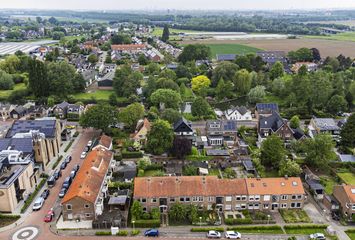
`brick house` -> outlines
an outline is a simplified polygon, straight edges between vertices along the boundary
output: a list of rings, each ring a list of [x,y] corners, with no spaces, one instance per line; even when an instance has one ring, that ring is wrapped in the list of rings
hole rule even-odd
[[[287,120],[282,118],[277,112],[272,112],[272,114],[268,116],[260,116],[258,124],[258,138],[259,142],[261,142],[271,135],[274,134],[278,135],[283,141],[287,142],[293,139],[294,139],[294,132],[289,125]]]
[[[113,152],[102,146],[99,145],[89,153],[83,162],[75,178],[68,191],[65,195],[61,203],[62,207],[63,220],[66,221],[76,220],[85,221],[92,221],[96,219],[98,215],[101,215],[104,209],[104,199],[107,195],[107,190],[106,175],[113,159]]]
[[[134,185],[134,200],[139,201],[142,205],[144,210],[148,211],[155,207],[159,208],[161,212],[167,212],[171,205],[178,202],[184,204],[193,204],[201,208],[205,207],[210,210],[214,204],[219,211],[230,211],[247,209],[252,210],[258,209],[260,210],[275,211],[281,208],[285,209],[298,208],[302,208],[305,200],[305,193],[300,178],[272,178],[228,179],[220,179],[215,176],[184,176],[182,177],[153,177],[135,178]]]
[[[354,218],[355,212],[355,185],[337,185],[339,186],[334,186],[333,191],[333,195],[340,205],[340,209],[343,214],[349,219],[351,220]]]

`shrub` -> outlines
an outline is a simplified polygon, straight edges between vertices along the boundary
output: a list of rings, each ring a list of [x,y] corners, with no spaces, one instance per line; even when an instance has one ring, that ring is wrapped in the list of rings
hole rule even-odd
[[[79,132],[77,130],[73,135],[73,137],[77,137],[79,134]]]
[[[226,219],[225,220],[225,224],[228,225],[246,224],[252,224],[253,222],[254,221],[250,218],[246,218],[242,219],[243,218],[234,219],[228,218]]]
[[[122,230],[116,233],[118,234],[115,235],[120,236],[128,236],[128,231],[124,230]]]
[[[140,234],[140,230],[132,230],[130,234],[131,236],[135,236]]]
[[[122,158],[128,158],[126,159],[135,158],[141,158],[143,157],[143,153],[139,151],[135,152],[129,152],[125,150],[122,153]]]
[[[27,199],[26,199],[24,204],[22,208],[21,209],[21,213],[24,213],[26,210],[31,204],[33,200],[36,196],[41,188],[43,187],[46,182],[46,179],[42,179],[32,194],[29,195]]]
[[[63,157],[61,154],[53,165],[52,168],[53,171],[55,169],[62,159]]]
[[[122,159],[122,155],[120,154],[115,154],[114,157],[115,161],[121,161]]]
[[[148,220],[136,220],[135,223],[135,227],[140,228],[156,228],[160,227],[160,220],[154,219],[150,219]]]
[[[325,224],[308,224],[306,225],[285,225],[284,227],[285,231],[287,229],[307,229],[320,228],[325,229],[329,226]]]
[[[209,228],[191,228],[191,232],[207,232],[212,230],[222,232],[224,232],[224,228],[220,227],[211,227]]]
[[[111,232],[109,231],[99,231],[94,233],[96,234],[94,235],[99,236],[107,236],[111,235]]]
[[[74,141],[75,140],[71,140],[67,146],[64,150],[64,152],[67,152],[70,148],[72,145]]]
[[[6,215],[0,214],[0,219],[18,219],[22,216],[18,215]]]

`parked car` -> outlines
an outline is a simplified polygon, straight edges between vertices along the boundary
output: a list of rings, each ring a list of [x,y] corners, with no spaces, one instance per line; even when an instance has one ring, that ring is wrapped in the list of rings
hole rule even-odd
[[[54,212],[53,209],[50,209],[47,213],[44,218],[44,222],[51,222],[52,221],[54,216]]]
[[[56,183],[56,179],[54,175],[50,177],[49,178],[47,181],[47,183],[48,187],[52,188],[55,184]]]
[[[73,171],[77,172],[79,170],[80,166],[77,164],[73,167]]]
[[[310,239],[315,240],[326,240],[326,239],[323,233],[313,233],[315,234],[311,234],[309,237]]]
[[[81,159],[85,159],[85,158],[87,154],[85,151],[81,153],[80,157]]]
[[[89,142],[88,140],[87,147],[91,147],[92,145],[92,141],[90,140]]]
[[[73,125],[72,125],[67,125],[66,128],[69,129],[73,129],[77,127]]]
[[[76,175],[76,171],[72,170],[70,174],[70,178],[73,180],[74,179]]]
[[[241,234],[239,232],[231,231],[226,231],[225,236],[227,239],[241,239]]]
[[[53,175],[57,181],[61,176],[62,176],[61,171],[62,170],[59,170],[55,171]]]
[[[66,188],[62,188],[59,193],[59,197],[62,198],[64,197],[67,191],[67,189]]]
[[[41,197],[44,197],[42,198],[47,199],[49,195],[50,192],[49,189],[45,189],[41,195]]]
[[[207,238],[221,238],[221,233],[217,231],[212,230],[207,233]]]
[[[65,159],[66,164],[71,163],[69,162],[73,159],[72,158],[71,156],[67,156]]]
[[[63,164],[60,165],[60,169],[64,170],[66,168],[67,164],[65,161],[61,163]]]
[[[150,230],[146,230],[144,233],[144,236],[151,237],[158,237],[159,235],[159,231],[156,229],[148,229]]]
[[[32,209],[34,210],[32,211],[36,211],[41,209],[43,205],[45,200],[44,199],[43,197],[38,197],[35,202]]]
[[[72,178],[71,177],[67,177],[63,183],[62,187],[66,189],[68,189],[72,181]]]
[[[340,215],[338,213],[334,212],[333,211],[331,215],[333,220],[338,221],[340,220]]]

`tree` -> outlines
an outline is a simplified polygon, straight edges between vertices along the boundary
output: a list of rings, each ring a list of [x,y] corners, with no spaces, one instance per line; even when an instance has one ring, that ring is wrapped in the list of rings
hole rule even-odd
[[[167,121],[171,124],[173,124],[177,122],[181,117],[181,116],[180,112],[174,109],[168,108],[166,109],[161,113],[161,117],[162,119]]]
[[[198,172],[197,171],[197,167],[196,167],[192,165],[185,165],[183,169],[183,176],[196,176]]]
[[[0,90],[9,90],[13,89],[14,85],[13,77],[9,74],[2,70],[0,70]]]
[[[202,75],[192,78],[192,90],[196,93],[203,96],[205,95],[207,90],[211,83],[210,79],[207,77],[203,75]]]
[[[199,44],[191,44],[186,46],[185,46],[181,54],[179,55],[178,60],[180,62],[184,63],[184,64],[190,61],[202,60],[209,59],[210,55],[211,55],[211,51],[209,47],[205,45]]]
[[[290,51],[288,54],[289,59],[293,62],[296,62],[301,61],[299,62],[308,61],[313,61],[313,54],[312,50],[311,50],[307,48],[301,48],[296,51]]]
[[[340,112],[346,111],[348,105],[347,102],[343,96],[337,95],[333,95],[329,100],[327,106],[328,111],[333,114],[337,114]]]
[[[48,91],[50,88],[50,83],[48,79],[46,66],[43,62],[36,60],[30,60],[29,63],[29,88],[34,95],[38,98],[39,97],[45,97],[49,96],[50,91]],[[65,88],[60,88],[61,92],[63,89]]]
[[[55,105],[55,101],[54,97],[51,97],[51,96],[47,98],[47,104],[49,107],[53,107]]]
[[[312,52],[313,59],[315,62],[319,62],[321,59],[320,51],[316,48],[312,48],[310,49]]]
[[[88,56],[88,61],[93,64],[97,63],[98,62],[98,58],[96,54],[92,54]]]
[[[345,124],[342,128],[340,133],[341,139],[341,143],[340,141],[341,146],[351,148],[355,148],[355,113],[353,113],[347,120]]]
[[[152,124],[151,129],[148,133],[147,136],[147,147],[148,151],[154,154],[159,155],[160,155],[167,151],[171,149],[173,143],[174,135],[173,131],[168,121],[162,120],[157,120]]]
[[[265,87],[260,85],[253,88],[249,91],[248,96],[249,102],[255,104],[253,103],[261,102],[264,98],[266,94],[265,91]]]
[[[299,116],[296,115],[294,116],[290,119],[290,126],[292,129],[296,129],[300,127],[300,121]]]
[[[180,92],[180,89],[177,83],[171,79],[161,78],[156,81],[156,89],[170,89],[178,92],[179,90]]]
[[[139,220],[143,215],[143,208],[141,204],[141,203],[136,200],[134,200],[131,207],[130,212],[131,212],[131,216],[132,220]]]
[[[129,96],[134,95],[137,93],[137,89],[140,87],[140,83],[143,78],[142,74],[138,72],[133,72],[130,66],[126,65],[115,71],[115,76],[113,79],[113,86],[116,93],[119,97],[131,97]]]
[[[169,36],[170,34],[168,25],[165,25],[163,31],[161,39],[163,42],[167,42],[169,40]]]
[[[159,208],[155,207],[154,206],[151,210],[150,214],[151,214],[152,219],[160,220],[161,214]]]
[[[99,104],[89,108],[85,113],[81,115],[80,120],[80,125],[85,128],[93,127],[93,128],[102,130],[105,132],[107,132],[110,126],[117,124],[117,116],[118,114],[116,108],[111,106],[107,104]]]
[[[127,127],[131,130],[134,130],[137,124],[138,120],[142,119],[144,116],[144,107],[139,103],[134,103],[129,105],[120,111],[118,115],[119,120],[124,123],[126,127]]]
[[[109,99],[109,104],[112,106],[117,106],[118,105],[117,96],[115,93],[111,93],[113,94],[110,94]]]
[[[225,81],[229,81],[234,82],[235,77],[236,73],[238,70],[238,65],[234,64],[236,63],[228,62],[222,62],[217,65],[217,67],[213,70],[212,79],[212,84],[213,86],[217,86],[218,82],[222,79]]]
[[[158,89],[151,95],[150,100],[154,106],[155,106],[161,109],[170,108],[177,110],[180,108],[180,105],[182,101],[179,93],[170,89]]]
[[[65,37],[65,34],[63,32],[59,31],[54,31],[52,34],[53,41],[54,40],[60,40]]]
[[[188,156],[191,152],[192,147],[192,143],[190,139],[185,138],[177,136],[176,135],[173,142],[172,153],[173,155],[179,159],[184,159],[187,154]]]
[[[249,58],[248,57],[248,56],[243,55],[236,57],[235,63],[240,67],[238,68],[246,70],[248,71],[252,71],[252,66]]]
[[[5,58],[5,60],[0,62],[0,69],[4,70],[7,73],[12,74],[16,73],[21,66],[21,61],[19,57],[15,55],[10,55]]]
[[[243,69],[237,72],[235,78],[235,83],[234,83],[236,91],[241,95],[245,95],[249,92],[251,85],[251,76],[247,70]]]
[[[138,63],[141,65],[147,65],[149,63],[149,59],[143,54],[140,54],[138,58]]]
[[[285,149],[284,144],[280,137],[274,134],[270,135],[272,136],[267,137],[267,139],[262,142],[261,149],[261,156],[260,154],[261,163],[266,167],[271,167],[277,169],[278,169],[280,162],[284,160],[285,158]]]
[[[277,78],[279,78],[284,76],[284,68],[283,64],[279,61],[277,61],[272,67],[270,71],[270,78],[273,80]]]
[[[334,151],[333,150],[335,146],[332,136],[328,134],[318,134],[313,138],[315,139],[306,139],[304,142],[304,147],[306,155],[305,159],[307,164],[317,167],[327,167],[330,161],[334,160],[336,159],[336,155]]]
[[[299,176],[302,172],[302,171],[301,167],[297,164],[297,162],[290,160],[282,160],[279,167],[279,176],[286,176],[286,175],[290,177],[295,177]]]
[[[216,96],[218,100],[221,100],[225,98],[226,96],[227,98],[226,94],[226,90],[227,90],[223,79],[224,78],[220,79],[215,90]]]
[[[181,222],[185,220],[187,215],[187,211],[186,206],[180,203],[174,203],[170,208],[169,214],[169,218],[176,222]]]
[[[336,58],[332,57],[328,57],[324,60],[323,65],[324,67],[323,68],[328,66],[329,67],[330,67],[333,72],[337,72],[340,66],[339,60]]]
[[[201,97],[197,97],[193,102],[191,108],[191,112],[193,116],[200,118],[209,118],[214,115],[214,114],[211,107],[207,101],[203,98]]]
[[[114,34],[111,39],[111,44],[115,45],[116,44],[130,44],[132,41],[130,36],[125,34]]]

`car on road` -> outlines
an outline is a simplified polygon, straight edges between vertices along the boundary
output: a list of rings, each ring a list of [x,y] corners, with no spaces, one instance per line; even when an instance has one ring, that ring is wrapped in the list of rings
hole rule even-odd
[[[76,171],[72,170],[70,174],[70,178],[73,180],[74,179],[76,175]]]
[[[241,234],[239,232],[231,231],[226,231],[225,233],[225,237],[228,239],[241,239]]]
[[[41,197],[44,197],[42,198],[47,199],[49,195],[50,192],[49,189],[45,189],[41,195]]]
[[[66,168],[67,164],[65,161],[61,163],[63,164],[60,165],[60,169],[64,170]]]
[[[144,236],[151,237],[158,237],[159,235],[159,231],[156,229],[148,229],[150,230],[146,230],[144,233]]]
[[[33,211],[36,211],[41,209],[44,203],[45,199],[42,197],[38,197],[34,203],[33,208],[32,206]]]
[[[338,221],[340,220],[340,215],[338,213],[334,212],[333,211],[331,215],[333,220]]]
[[[55,184],[56,183],[56,179],[55,176],[53,176],[49,177],[49,179],[47,181],[47,183],[48,187],[52,188]]]
[[[211,230],[209,231],[208,232],[206,236],[208,237],[206,238],[221,238],[221,233],[217,231]]]
[[[62,175],[60,170],[56,170],[53,175],[54,176],[57,181]]]
[[[63,187],[60,191],[59,193],[59,197],[62,198],[64,197],[67,191],[67,189]]]
[[[85,158],[87,154],[85,151],[81,153],[80,157],[81,159],[85,159]]]
[[[90,140],[89,142],[88,140],[87,147],[91,147],[93,142]]]
[[[69,162],[73,159],[72,158],[71,156],[67,156],[65,159],[66,164],[71,163]]]
[[[309,239],[316,240],[326,240],[325,235],[322,233],[313,233],[315,234],[311,234],[309,237]]]
[[[80,167],[77,163],[73,168],[72,170],[76,172],[79,170]]]
[[[71,177],[67,177],[63,183],[62,187],[68,189],[72,181],[72,178]]]
[[[44,222],[51,222],[53,219],[54,215],[54,211],[52,209],[48,211],[44,218]]]
[[[67,125],[66,128],[69,129],[75,129],[77,127],[73,125]]]

